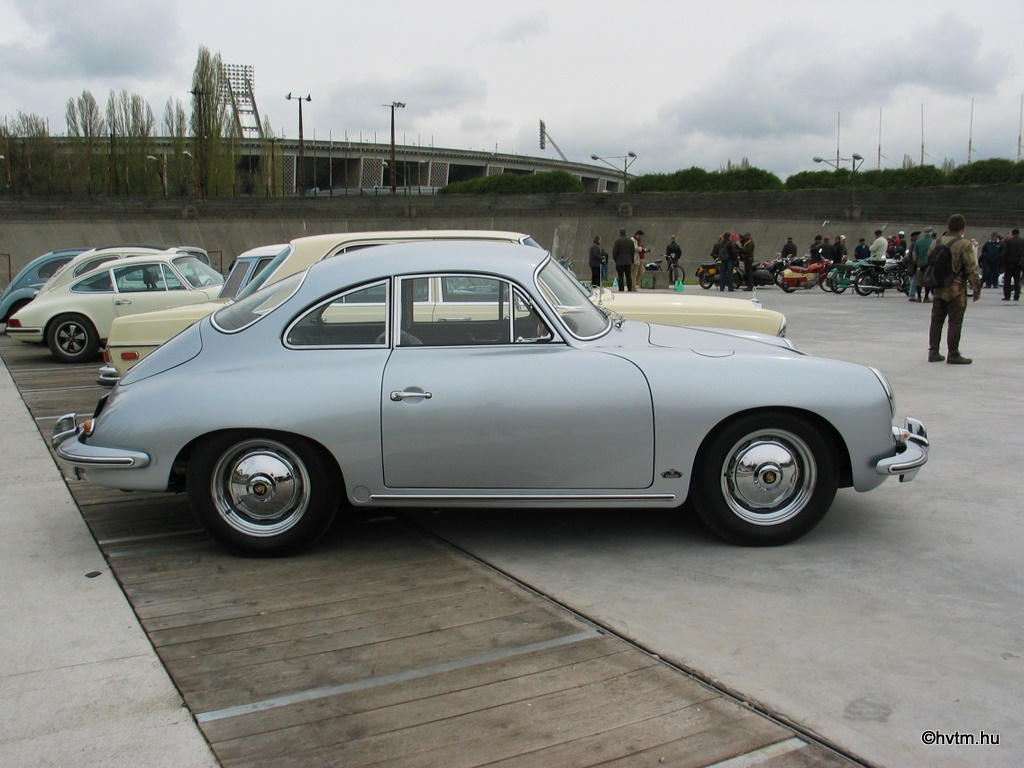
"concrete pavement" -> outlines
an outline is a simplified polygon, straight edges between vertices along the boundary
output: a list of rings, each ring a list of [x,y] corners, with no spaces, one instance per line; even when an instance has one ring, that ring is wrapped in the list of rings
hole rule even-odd
[[[52,766],[64,768],[93,767],[200,768],[219,765],[159,660],[85,524],[5,366],[0,366],[0,438],[7,460],[0,464],[0,482],[4,490],[0,529],[0,691],[0,765],[22,768]]]

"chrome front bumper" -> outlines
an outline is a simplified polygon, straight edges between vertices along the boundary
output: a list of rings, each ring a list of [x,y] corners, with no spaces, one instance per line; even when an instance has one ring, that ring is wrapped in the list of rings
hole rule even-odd
[[[927,462],[930,445],[925,426],[920,420],[907,417],[903,428],[893,426],[893,435],[897,451],[895,455],[884,458],[876,463],[876,472],[883,475],[899,475],[900,482],[908,482],[916,476],[918,470]]]
[[[83,432],[83,426],[77,423],[76,415],[72,413],[60,417],[54,427],[51,443],[58,458],[76,469],[76,476],[79,469],[92,468],[141,468],[150,465],[150,456],[144,452],[100,447],[82,442],[80,438]]]

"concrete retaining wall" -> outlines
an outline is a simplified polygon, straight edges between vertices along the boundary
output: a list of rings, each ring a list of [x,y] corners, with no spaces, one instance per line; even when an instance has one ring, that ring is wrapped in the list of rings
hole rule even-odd
[[[1004,232],[1019,224],[1024,202],[1024,187],[916,189],[912,190],[828,191],[662,195],[439,196],[193,199],[166,198],[8,199],[0,201],[0,285],[14,272],[37,255],[56,248],[89,245],[156,242],[203,245],[225,269],[242,250],[306,235],[340,231],[461,228],[511,230],[531,234],[558,257],[572,260],[578,274],[587,275],[586,252],[595,234],[602,234],[608,249],[621,228],[644,230],[654,258],[661,254],[671,234],[676,234],[683,249],[682,264],[690,277],[707,253],[721,231],[751,232],[757,244],[757,256],[767,258],[778,251],[789,235],[803,252],[816,235],[846,235],[851,248],[861,236],[870,241],[876,228],[890,234],[902,229],[909,232],[929,224],[941,228],[951,212],[967,215],[970,235],[983,241],[993,229]]]

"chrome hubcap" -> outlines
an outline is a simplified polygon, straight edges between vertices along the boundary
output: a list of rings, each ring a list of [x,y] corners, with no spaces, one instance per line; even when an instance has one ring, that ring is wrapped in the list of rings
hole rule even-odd
[[[774,432],[770,434],[752,434],[737,443],[729,452],[722,478],[722,490],[729,508],[744,521],[758,525],[775,525],[793,518],[806,506],[811,497],[817,478],[816,467],[808,446],[796,436],[787,432]]]
[[[242,533],[252,536],[274,536],[290,529],[300,521],[308,506],[310,487],[309,476],[300,459],[285,445],[271,441],[249,441],[235,446],[221,456],[212,475],[214,500],[221,516],[227,524]]]

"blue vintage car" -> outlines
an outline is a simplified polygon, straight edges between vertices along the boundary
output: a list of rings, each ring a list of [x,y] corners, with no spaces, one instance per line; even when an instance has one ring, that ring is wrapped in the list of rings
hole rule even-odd
[[[928,458],[925,426],[911,417],[896,427],[894,394],[883,375],[873,368],[803,354],[784,338],[759,333],[660,325],[628,320],[592,303],[572,276],[542,249],[508,243],[434,242],[391,245],[338,255],[224,307],[182,332],[132,368],[82,425],[70,414],[53,431],[56,453],[78,476],[104,486],[129,490],[186,490],[199,521],[225,545],[251,554],[278,554],[309,545],[323,533],[341,507],[470,506],[494,511],[525,507],[662,508],[691,504],[710,528],[732,543],[774,546],[803,536],[823,518],[839,487],[870,491],[891,475],[910,481]]]
[[[73,258],[88,249],[82,248],[62,249],[48,252],[35,258],[18,273],[0,295],[0,322],[5,322],[22,307],[33,299],[40,287],[48,281],[56,272]]]

